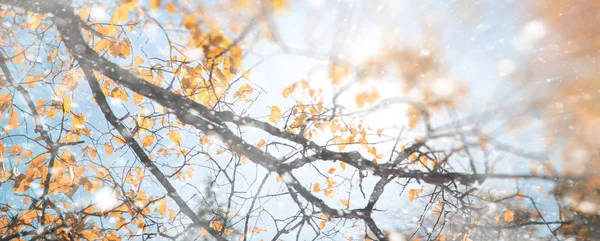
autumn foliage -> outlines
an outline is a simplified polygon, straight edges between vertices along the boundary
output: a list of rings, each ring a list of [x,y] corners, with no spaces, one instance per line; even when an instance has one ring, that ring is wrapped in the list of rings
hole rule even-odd
[[[600,103],[598,14],[594,11],[599,5],[586,0],[572,4],[565,1],[531,1],[520,10],[539,9],[521,19],[537,38],[526,44],[546,46],[551,50],[522,52],[523,64],[504,79],[502,85],[524,87],[502,103],[481,108],[471,94],[484,88],[459,78],[446,56],[448,50],[441,42],[445,27],[419,23],[416,43],[398,38],[377,17],[386,13],[385,5],[337,1],[336,20],[320,19],[310,6],[289,0],[242,1],[95,0],[0,0],[0,195],[0,240],[376,240],[487,240],[562,239],[593,240],[600,238],[600,181],[596,176],[599,164]],[[360,57],[361,47],[343,51],[354,27],[343,24],[360,12],[373,18],[360,23],[380,27],[389,35],[378,43],[383,48]],[[305,31],[295,28],[298,12],[307,12]],[[465,15],[474,10],[464,6],[444,6]],[[532,79],[556,81],[553,85],[530,88],[524,86],[540,84]],[[522,136],[543,136],[532,144],[523,142]],[[296,47],[302,35],[313,46]]]

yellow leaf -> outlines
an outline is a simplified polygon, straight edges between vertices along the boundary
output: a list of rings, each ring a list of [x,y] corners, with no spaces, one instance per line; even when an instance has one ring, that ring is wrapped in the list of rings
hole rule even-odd
[[[194,15],[189,15],[185,17],[184,17],[182,21],[182,26],[183,24],[186,29],[191,29],[195,27],[196,23],[196,19]]]
[[[14,64],[20,64],[24,63],[25,59],[25,56],[23,51],[17,51],[17,52],[21,53],[13,57],[13,60]],[[20,48],[19,50],[21,50]]]
[[[238,98],[244,100],[245,100],[248,102],[249,100],[247,96],[248,95],[254,92],[254,90],[250,85],[246,84],[244,84],[233,94],[233,98]]]
[[[320,192],[320,185],[319,183],[315,183],[314,185],[313,183],[313,192]]]
[[[99,52],[97,51],[102,51],[107,49],[110,45],[111,44],[111,40],[109,39],[102,39],[96,43],[93,48],[93,50]]]
[[[144,63],[144,58],[140,56],[136,56],[132,59],[134,59],[134,63],[137,65],[140,65]]]
[[[285,9],[288,4],[288,0],[271,0],[267,2],[271,5],[270,6],[276,11],[274,12],[281,12]]]
[[[337,84],[340,83],[343,78],[347,77],[350,73],[350,67],[345,63],[339,62],[337,62],[331,65],[330,76],[331,79],[333,84]]]
[[[278,174],[276,177],[276,182],[280,182],[281,180],[280,176]]]
[[[62,98],[62,109],[63,113],[70,113],[72,108],[72,103],[69,97],[65,95],[63,95]]]
[[[110,96],[111,97],[118,99],[125,102],[128,101],[128,97],[126,93],[125,89],[118,87],[116,87],[111,91]]]
[[[175,131],[170,131],[168,135],[171,141],[177,144],[177,145],[181,145],[181,134],[179,132]]]
[[[347,207],[349,207],[349,200],[347,199],[342,199],[341,201],[342,205],[343,205]]]
[[[344,141],[343,139],[342,142],[338,144],[338,149],[339,151],[343,151],[347,145]]]
[[[85,127],[86,116],[82,114],[73,114],[72,117],[72,126],[76,129],[84,129]]]
[[[142,139],[142,143],[143,147],[146,147],[152,145],[154,142],[155,138],[154,134],[151,134],[146,136]]]
[[[269,121],[273,123],[276,123],[277,121],[281,116],[281,112],[280,108],[276,106],[272,106],[271,111],[271,113],[269,117]]]
[[[418,197],[423,190],[424,189],[410,189],[408,193],[408,197],[411,202],[414,201],[415,198]]]
[[[284,98],[288,98],[294,91],[295,89],[295,85],[291,85],[293,86],[288,87],[284,89],[283,88],[282,95]]]
[[[89,155],[90,158],[95,159],[97,155],[97,154],[96,150],[92,147],[90,146],[88,146],[82,149],[82,150]]]
[[[26,79],[24,85],[30,88],[31,88],[35,87],[36,83],[37,80],[36,80],[34,76],[28,76]]]
[[[109,23],[112,24],[118,24],[126,21],[131,12],[136,9],[137,1],[130,1],[120,5],[115,11]]]
[[[512,211],[508,210],[504,213],[503,219],[504,217],[504,221],[508,222],[512,222],[514,219],[514,213]]]
[[[153,10],[157,10],[159,7],[160,9],[161,1],[162,0],[151,0],[150,3],[150,9]]]
[[[326,221],[321,221],[319,225],[320,230],[324,230],[325,229]]]
[[[172,14],[176,12],[176,6],[172,3],[167,3],[166,6],[166,10],[167,12]]]
[[[174,219],[176,216],[176,214],[174,210],[170,209],[168,211],[169,218],[170,220],[174,220]]]
[[[165,198],[162,198],[156,202],[156,204],[158,208],[159,214],[164,216],[166,214],[167,206],[167,202]]]
[[[140,104],[143,100],[145,98],[141,95],[135,92],[134,91],[133,98],[134,104]]]

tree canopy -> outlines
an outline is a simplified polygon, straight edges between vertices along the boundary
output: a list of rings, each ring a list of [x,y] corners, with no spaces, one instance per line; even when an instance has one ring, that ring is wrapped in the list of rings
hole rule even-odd
[[[519,2],[364,1],[354,0],[325,1],[259,0],[192,1],[188,0],[0,0],[0,240],[438,240],[596,240],[600,238],[600,152],[600,67],[600,18],[598,1],[535,0]],[[477,59],[494,59],[493,69]]]

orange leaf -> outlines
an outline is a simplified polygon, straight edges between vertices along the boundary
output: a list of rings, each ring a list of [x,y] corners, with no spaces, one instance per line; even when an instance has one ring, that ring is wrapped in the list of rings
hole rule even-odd
[[[206,229],[202,228],[200,232],[200,237],[204,238],[205,237],[208,235],[208,231]]]
[[[14,145],[16,146],[12,146],[9,150],[9,152],[13,154],[15,156],[19,155],[22,151],[23,150],[22,146],[18,145]]]
[[[334,191],[330,189],[326,189],[325,188],[324,193],[327,197],[332,198],[334,197]]]
[[[179,132],[175,131],[170,131],[168,135],[171,141],[177,144],[177,145],[181,145],[181,134]]]
[[[85,127],[86,116],[82,114],[73,114],[72,117],[72,126],[76,129],[84,129]]]
[[[514,219],[514,213],[512,211],[508,210],[504,213],[503,219],[504,217],[504,221],[508,222],[512,222]]]
[[[196,23],[196,19],[194,15],[189,15],[185,17],[184,17],[182,21],[182,26],[183,24],[186,29],[191,29],[195,27]]]
[[[314,185],[313,183],[313,192],[320,192],[320,185],[319,183],[315,183]]]
[[[139,56],[134,56],[133,59],[134,59],[134,63],[137,65],[140,65],[144,63],[145,61],[143,57]]]
[[[41,166],[46,159],[46,154],[41,154],[43,155],[40,155],[31,160],[30,164],[29,165],[33,167],[41,167]]]
[[[164,216],[166,214],[167,206],[167,202],[165,198],[162,198],[156,202],[156,204],[158,208],[159,214]]]
[[[114,150],[113,146],[109,143],[105,143],[104,145],[104,149],[106,153],[110,155],[112,154]]]
[[[159,7],[160,9],[161,1],[162,0],[151,0],[150,3],[150,9],[153,10],[157,10]]]
[[[70,113],[70,112],[72,108],[72,103],[69,97],[65,95],[65,96],[62,97],[62,106],[61,111],[62,109],[63,113]]]
[[[337,168],[332,167],[328,170],[328,174],[330,174],[331,175],[335,173],[336,169]]]
[[[4,134],[6,135],[7,132],[16,128],[19,127],[18,121],[19,117],[17,112],[12,108],[10,108],[9,111],[9,121],[5,128]]]
[[[342,199],[341,201],[342,205],[343,205],[347,207],[349,207],[349,200],[347,199]]]
[[[12,103],[11,95],[7,93],[2,93],[4,94],[0,94],[0,114],[6,110]],[[0,79],[4,79],[5,78],[4,76],[0,76]]]
[[[166,6],[166,10],[167,12],[172,14],[176,12],[176,6],[172,3],[167,3]]]
[[[321,221],[319,225],[320,230],[324,230],[325,229],[326,221]]]
[[[176,216],[176,214],[174,210],[170,209],[168,211],[169,218],[170,220],[174,220]]]
[[[349,75],[350,75],[350,70],[349,66],[345,63],[339,62],[337,62],[331,65],[330,76],[331,79],[333,84],[337,84],[341,82],[341,80]]]
[[[144,97],[143,96],[139,94],[134,92],[133,97],[134,104],[139,104],[143,101]]]
[[[408,193],[408,197],[411,202],[414,201],[415,198],[418,197],[423,190],[424,189],[410,189]]]
[[[154,134],[149,134],[151,135],[146,136],[142,139],[142,143],[143,147],[146,147],[152,145],[154,142],[155,138]]]
[[[115,227],[116,227],[117,230],[121,228],[121,227],[125,225],[125,219],[121,217],[117,222]]]
[[[1,140],[0,141],[0,161],[6,154],[6,149]]]
[[[283,89],[282,94],[282,95],[284,98],[288,98],[294,91],[295,90],[295,86],[293,85],[289,87]]]
[[[111,92],[109,96],[120,100],[126,102],[128,101],[128,97],[126,93],[125,89],[119,87],[115,87]]]
[[[265,140],[264,139],[260,139],[256,146],[256,147],[260,149],[261,148],[263,148],[265,144]]]
[[[342,162],[340,162],[340,166],[342,170],[346,170],[346,163]]]
[[[272,106],[271,111],[271,113],[269,117],[269,121],[273,123],[276,123],[277,121],[281,116],[281,112],[280,108],[276,106]]]
[[[109,39],[102,39],[96,43],[93,48],[94,51],[101,51],[105,50],[110,46],[111,42],[111,40]]]

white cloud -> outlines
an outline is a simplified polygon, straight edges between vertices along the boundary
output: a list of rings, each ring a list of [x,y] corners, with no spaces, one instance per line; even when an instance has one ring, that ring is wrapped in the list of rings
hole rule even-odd
[[[98,21],[103,22],[108,21],[109,17],[107,9],[101,6],[95,6],[90,9],[90,18],[95,21]]]
[[[515,71],[516,67],[514,63],[511,59],[503,59],[499,61],[498,61],[496,65],[496,69],[499,76],[506,76],[511,74]]]
[[[110,209],[117,205],[118,200],[116,198],[113,191],[111,189],[107,188],[101,188],[101,189],[97,191],[94,195],[94,205],[102,211],[105,211]]]

